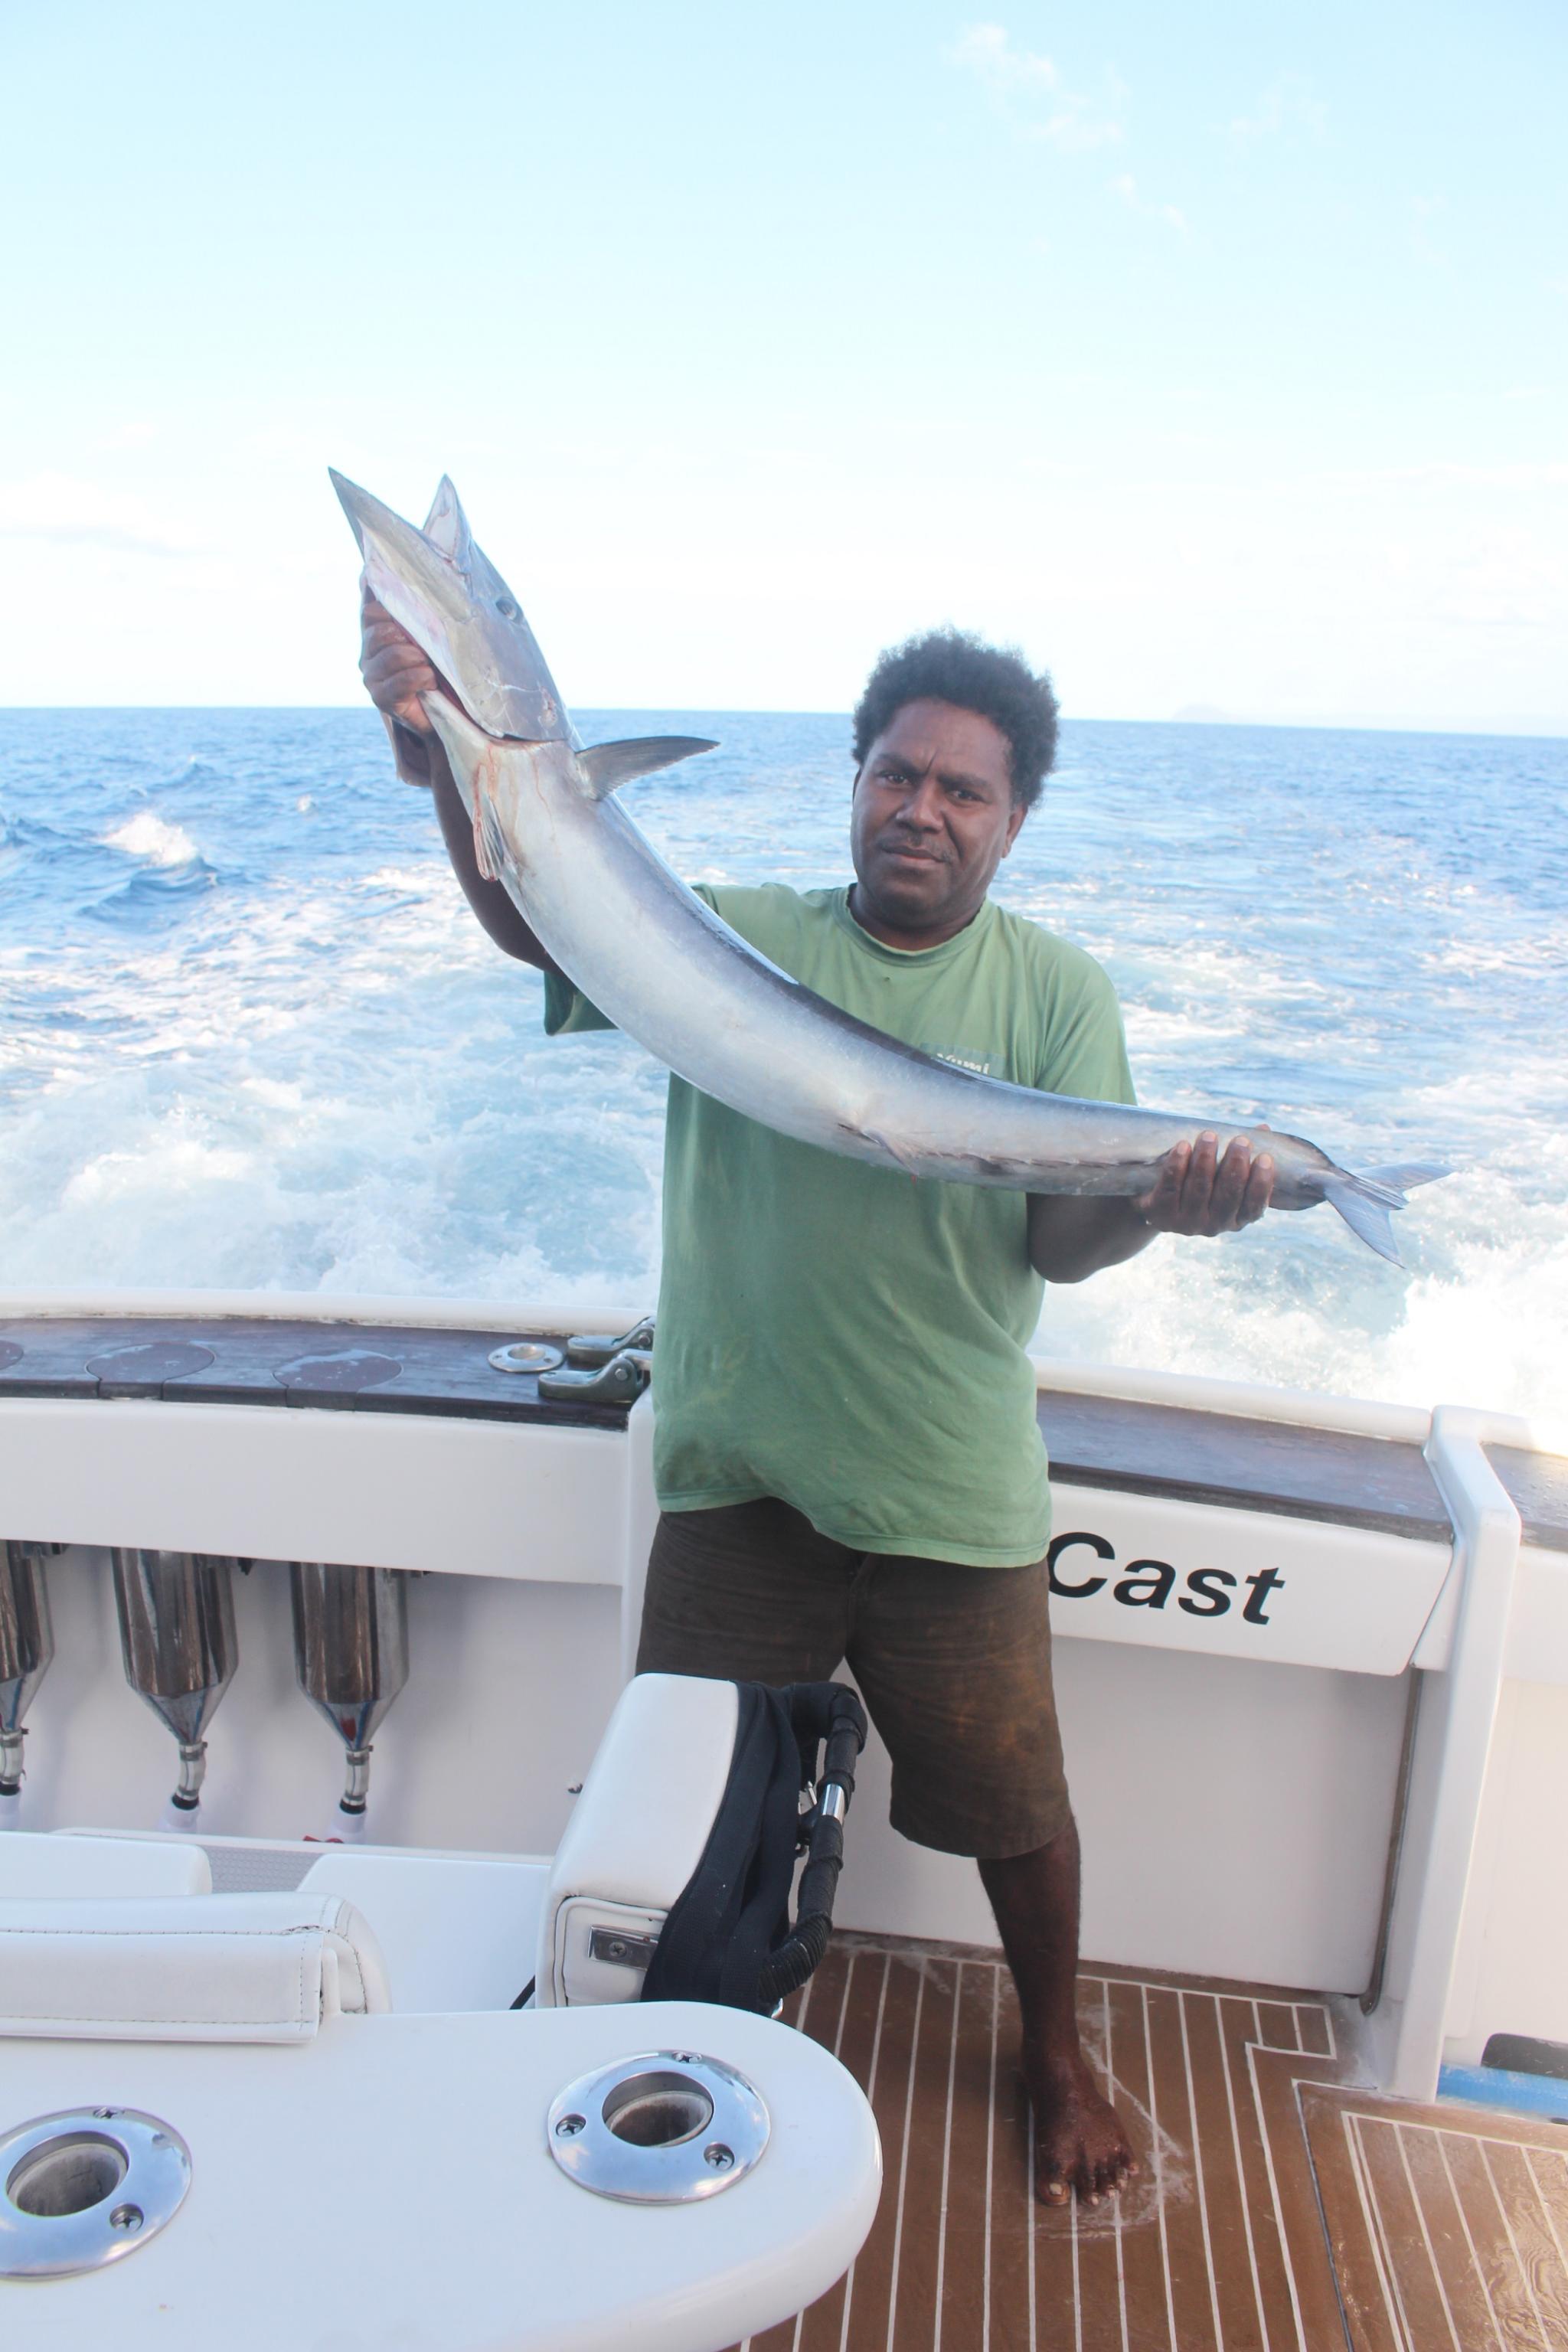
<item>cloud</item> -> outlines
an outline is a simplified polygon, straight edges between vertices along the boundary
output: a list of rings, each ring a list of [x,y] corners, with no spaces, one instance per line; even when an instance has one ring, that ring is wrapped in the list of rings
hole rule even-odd
[[[1085,152],[1120,142],[1124,134],[1120,111],[1127,92],[1113,72],[1107,75],[1107,98],[1103,104],[1065,85],[1059,69],[1050,57],[1016,48],[1005,28],[992,22],[967,26],[949,54],[952,62],[973,74],[1021,136],[1050,144],[1064,152]]]
[[[1108,184],[1112,192],[1120,195],[1128,207],[1142,216],[1161,221],[1184,236],[1189,234],[1189,225],[1184,215],[1174,205],[1144,199],[1140,194],[1135,179],[1130,173],[1114,176]]]
[[[1005,27],[993,24],[981,24],[966,28],[951,52],[954,61],[975,71],[982,80],[997,94],[1007,94],[1021,88],[1057,90],[1060,77],[1053,61],[1047,57],[1016,50]]]
[[[1231,137],[1240,142],[1250,143],[1268,138],[1288,138],[1298,133],[1318,141],[1327,136],[1327,110],[1309,78],[1291,70],[1278,77],[1263,92],[1255,114],[1233,119],[1228,128]]]
[[[182,557],[193,551],[184,541],[170,534],[143,500],[72,478],[44,473],[24,480],[0,484],[0,538],[39,540],[58,543],[75,543],[168,558]]]

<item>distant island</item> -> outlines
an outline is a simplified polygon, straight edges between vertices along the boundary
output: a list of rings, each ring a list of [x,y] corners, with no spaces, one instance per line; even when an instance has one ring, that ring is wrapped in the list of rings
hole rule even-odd
[[[1183,706],[1173,716],[1173,723],[1235,724],[1230,713],[1215,706],[1194,703]]]

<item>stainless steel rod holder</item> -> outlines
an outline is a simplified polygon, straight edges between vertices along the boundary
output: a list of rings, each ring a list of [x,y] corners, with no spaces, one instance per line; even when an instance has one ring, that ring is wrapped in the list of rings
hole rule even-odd
[[[291,1562],[290,1576],[296,1674],[301,1691],[331,1722],[345,1747],[345,1784],[339,1809],[348,1827],[359,1827],[366,1812],[372,1738],[406,1681],[408,1667],[406,1572],[330,1563]]]
[[[205,1729],[234,1675],[237,1661],[232,1592],[232,1560],[226,1557],[153,1549],[113,1549],[110,1558],[125,1674],[132,1687],[149,1704],[178,1743],[180,1775],[169,1806],[176,1820],[191,1821],[199,1805],[206,1762]]]
[[[24,1775],[25,1716],[55,1654],[47,1590],[42,1565],[43,1554],[61,1549],[7,1539],[0,1549],[0,1822],[15,1813]]]

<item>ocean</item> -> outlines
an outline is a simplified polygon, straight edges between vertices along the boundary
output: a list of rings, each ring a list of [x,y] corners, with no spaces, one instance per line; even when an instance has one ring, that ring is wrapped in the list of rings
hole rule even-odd
[[[370,710],[0,710],[0,1285],[246,1288],[651,1305],[657,1289],[663,1074],[624,1038],[544,1039],[539,977],[489,948],[452,882],[424,794],[396,782]],[[1089,948],[1118,984],[1141,1100],[1300,1130],[1352,1166],[1436,1157],[1453,1169],[1398,1221],[1407,1271],[1365,1251],[1325,1207],[1215,1243],[1163,1240],[1133,1264],[1047,1295],[1039,1341],[1047,1353],[1412,1402],[1568,1411],[1568,741],[1213,726],[1071,722],[1044,800],[997,880],[1003,902]],[[720,737],[719,753],[631,788],[627,805],[675,868],[691,879],[823,883],[847,878],[847,721],[799,714],[580,713],[585,738],[680,730]]]

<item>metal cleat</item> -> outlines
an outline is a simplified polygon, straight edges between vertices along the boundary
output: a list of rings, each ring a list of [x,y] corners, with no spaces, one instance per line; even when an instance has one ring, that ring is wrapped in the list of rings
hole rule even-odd
[[[651,1374],[651,1349],[645,1348],[624,1347],[605,1362],[578,1370],[542,1374],[538,1383],[540,1396],[552,1401],[612,1405],[631,1404],[648,1384]]]
[[[654,1341],[655,1318],[651,1313],[643,1318],[627,1331],[618,1337],[600,1335],[580,1335],[570,1337],[565,1344],[568,1361],[575,1367],[603,1367],[623,1350],[650,1350]]]

